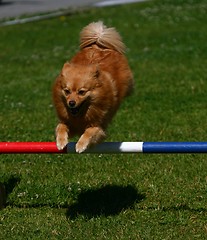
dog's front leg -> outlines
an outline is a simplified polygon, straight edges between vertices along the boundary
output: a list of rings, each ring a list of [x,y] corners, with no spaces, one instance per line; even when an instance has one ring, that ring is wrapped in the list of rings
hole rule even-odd
[[[56,144],[58,149],[61,150],[66,146],[68,142],[68,138],[69,130],[67,125],[63,123],[59,123],[56,128]]]
[[[91,128],[87,128],[83,134],[81,136],[76,145],[76,152],[81,153],[83,152],[90,147],[99,143],[104,140],[105,136],[106,137],[105,133],[102,128],[98,127],[89,127]]]

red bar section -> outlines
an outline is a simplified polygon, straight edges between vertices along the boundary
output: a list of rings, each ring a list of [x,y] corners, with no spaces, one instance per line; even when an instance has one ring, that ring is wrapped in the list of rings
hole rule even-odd
[[[67,151],[66,149],[60,150],[58,150],[55,142],[0,142],[0,154],[5,153],[9,154],[20,153],[43,153],[47,154],[52,153],[66,153]]]

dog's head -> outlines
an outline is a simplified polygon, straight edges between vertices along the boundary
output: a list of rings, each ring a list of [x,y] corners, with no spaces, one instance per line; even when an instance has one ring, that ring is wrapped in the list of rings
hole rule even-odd
[[[73,116],[76,116],[83,113],[87,111],[87,110],[90,105],[91,101],[94,96],[95,89],[99,87],[100,86],[100,82],[98,81],[99,73],[98,69],[96,65],[82,65],[67,63],[65,63],[62,70],[60,75],[59,78],[61,82],[61,89],[62,97],[66,104],[68,108],[68,109]]]

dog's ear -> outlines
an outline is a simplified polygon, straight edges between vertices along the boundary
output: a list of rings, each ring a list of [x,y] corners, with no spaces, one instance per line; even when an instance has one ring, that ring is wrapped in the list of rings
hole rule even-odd
[[[66,62],[63,66],[61,73],[61,76],[65,77],[69,74],[68,73],[70,70],[72,64],[68,62]]]
[[[95,77],[97,79],[99,77],[100,73],[99,69],[97,68],[95,72],[94,78]]]
[[[68,62],[66,62],[65,64],[64,62],[63,69],[67,69],[71,67],[72,65],[72,63]]]
[[[92,73],[94,78],[97,79],[99,78],[100,72],[98,65],[94,65],[93,68]]]

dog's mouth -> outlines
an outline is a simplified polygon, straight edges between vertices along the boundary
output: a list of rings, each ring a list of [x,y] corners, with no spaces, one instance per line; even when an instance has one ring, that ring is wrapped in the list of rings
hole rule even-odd
[[[69,105],[69,111],[73,116],[77,116],[83,112],[85,108],[86,102],[82,102],[79,106],[74,107],[70,107]]]
[[[78,115],[79,111],[80,113],[80,108],[81,106],[78,107],[70,108],[69,109],[70,113],[74,116]]]

